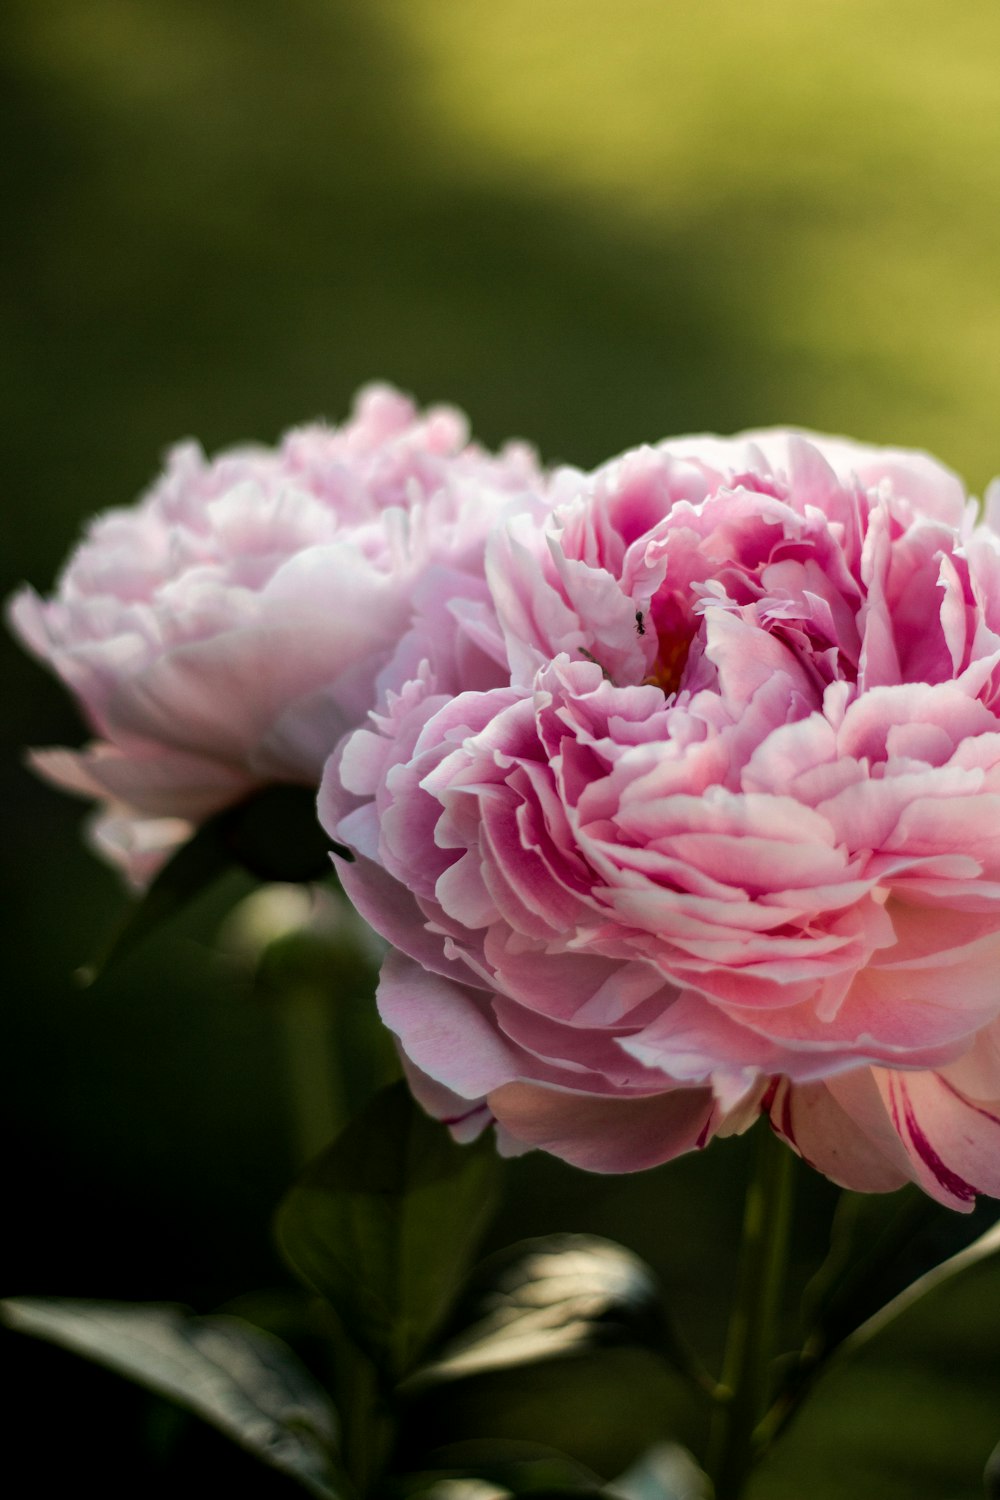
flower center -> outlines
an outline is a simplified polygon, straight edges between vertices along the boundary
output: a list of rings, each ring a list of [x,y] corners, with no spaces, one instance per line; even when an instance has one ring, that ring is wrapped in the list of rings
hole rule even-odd
[[[642,684],[658,686],[666,696],[672,696],[679,690],[694,633],[694,621],[676,594],[663,591],[653,599],[649,612],[644,616],[636,614],[637,629],[642,634],[652,633],[657,643],[657,653]]]
[[[674,635],[669,637],[658,636],[659,649],[650,671],[642,685],[652,685],[660,687],[666,697],[676,693],[679,689],[690,648],[690,639]]]

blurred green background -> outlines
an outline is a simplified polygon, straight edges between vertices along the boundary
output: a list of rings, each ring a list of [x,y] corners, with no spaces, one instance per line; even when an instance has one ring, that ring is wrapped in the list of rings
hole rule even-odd
[[[0,355],[8,537],[3,592],[25,579],[46,589],[87,515],[130,500],[152,476],[167,442],[196,434],[210,450],[319,415],[338,420],[361,382],[384,376],[426,401],[448,399],[465,408],[484,442],[528,436],[547,458],[591,464],[630,444],[685,431],[789,423],[932,449],[980,491],[1000,464],[1000,113],[997,109],[1000,8],[991,0],[946,7],[928,0],[704,0],[699,6],[641,0],[6,0],[0,20],[4,232],[0,239]],[[248,885],[235,879],[101,986],[82,993],[69,978],[113,921],[123,893],[79,844],[80,806],[35,783],[19,766],[22,745],[76,742],[82,733],[60,689],[4,641],[4,886],[8,978],[1,1022],[8,1151],[5,1285],[10,1291],[178,1299],[206,1309],[280,1277],[267,1234],[270,1211],[296,1161],[282,1015],[214,952],[218,923]],[[497,1238],[585,1226],[623,1238],[670,1274],[687,1320],[716,1348],[739,1200],[740,1144],[725,1144],[700,1161],[628,1181],[595,1182],[539,1158],[519,1164]],[[832,1196],[820,1182],[806,1184],[799,1220],[805,1256],[822,1241]],[[337,998],[367,1013],[357,973]]]

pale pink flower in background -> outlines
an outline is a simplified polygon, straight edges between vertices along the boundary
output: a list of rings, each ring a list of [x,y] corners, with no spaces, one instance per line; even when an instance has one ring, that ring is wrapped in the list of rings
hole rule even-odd
[[[344,731],[359,724],[394,671],[405,678],[424,649],[407,644],[409,631],[440,637],[438,656],[450,660],[464,683],[492,684],[490,653],[504,661],[495,625],[478,625],[484,611],[483,550],[489,525],[508,511],[535,504],[543,482],[530,449],[512,444],[495,457],[469,442],[463,415],[445,406],[420,414],[408,399],[385,385],[362,391],[351,419],[339,428],[314,425],[290,431],[277,448],[237,448],[209,460],[193,442],[172,449],[163,475],[134,507],[109,511],[93,522],[47,602],[27,588],[14,598],[9,612],[16,634],[72,689],[95,740],[82,750],[35,751],[33,764],[47,779],[101,803],[93,834],[99,846],[141,886],[197,823],[272,781],[318,786],[324,759]]]
[[[774,1127],[812,1164],[846,1186],[884,1191],[912,1178],[941,1201],[966,1209],[978,1191],[1000,1195],[1000,543],[950,471],[924,456],[775,431],[736,439],[690,438],[632,452],[588,475],[566,470],[552,482],[557,508],[546,521],[521,515],[496,529],[486,570],[510,670],[503,683],[458,683],[434,651],[329,763],[319,804],[326,829],[358,855],[341,877],[360,912],[396,947],[382,973],[379,1002],[423,1103],[467,1136],[494,1119],[505,1150],[538,1145],[587,1168],[616,1172],[655,1164],[769,1113]]]

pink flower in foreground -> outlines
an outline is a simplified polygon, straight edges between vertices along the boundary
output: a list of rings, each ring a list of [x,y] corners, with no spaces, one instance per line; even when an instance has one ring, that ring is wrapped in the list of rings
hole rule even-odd
[[[406,635],[415,624],[449,654],[463,682],[492,683],[488,653],[503,657],[502,645],[477,629],[484,595],[483,551],[488,528],[506,509],[529,503],[542,482],[529,449],[513,445],[495,457],[468,443],[465,419],[450,407],[419,414],[409,400],[386,386],[362,391],[351,419],[339,429],[317,425],[290,431],[277,449],[237,448],[209,461],[194,443],[173,449],[162,477],[136,506],[99,516],[70,560],[50,601],[25,588],[9,611],[16,633],[70,686],[97,740],[86,749],[37,751],[32,760],[42,774],[67,789],[101,800],[97,844],[141,885],[195,824],[272,781],[318,786],[324,759],[343,732],[362,721],[395,654],[408,675]]]
[[[942,1201],[965,1209],[978,1191],[1000,1194],[1000,536],[976,517],[956,478],[928,457],[776,432],[739,440],[685,439],[628,454],[589,476],[565,472],[554,481],[559,506],[545,524],[518,517],[491,541],[487,575],[508,651],[509,681],[459,693],[437,679],[434,655],[328,768],[320,803],[326,828],[360,856],[342,876],[353,901],[397,949],[383,969],[379,1003],[426,1105],[469,1135],[493,1117],[506,1150],[539,1145],[579,1165],[610,1172],[646,1167],[749,1124],[761,1111],[803,1156],[841,1184],[882,1191],[912,1179]]]

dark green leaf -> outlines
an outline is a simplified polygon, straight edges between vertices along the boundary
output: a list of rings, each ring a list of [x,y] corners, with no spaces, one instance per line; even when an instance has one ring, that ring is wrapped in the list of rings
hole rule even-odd
[[[529,1496],[534,1500],[559,1500],[568,1495],[577,1500],[603,1500],[604,1492],[599,1480],[589,1483],[574,1482],[571,1478],[564,1479],[558,1470],[553,1477],[546,1477],[545,1467],[534,1468],[528,1465],[523,1473],[513,1472],[507,1474],[505,1483],[478,1475],[426,1473],[415,1477],[417,1485],[404,1491],[392,1491],[393,1500],[397,1494],[405,1494],[408,1500],[514,1500],[518,1497]]]
[[[353,858],[348,851],[331,840],[317,820],[315,788],[281,784],[268,787],[220,815],[218,819],[221,839],[232,860],[262,880],[295,883],[321,879],[331,872],[330,850],[347,859]]]
[[[605,1477],[623,1469],[667,1430],[687,1443],[702,1438],[705,1413],[690,1384],[664,1361],[671,1332],[656,1280],[644,1262],[623,1247],[593,1236],[557,1235],[517,1245],[484,1265],[466,1302],[467,1326],[451,1337],[433,1363],[418,1371],[405,1387],[410,1402],[404,1419],[403,1448],[415,1457],[432,1445],[468,1440],[533,1442],[556,1448]]]
[[[960,1251],[980,1236],[996,1217],[996,1206],[983,1199],[975,1213],[962,1216],[939,1205],[912,1184],[892,1194],[843,1193],[834,1219],[829,1256],[806,1291],[803,1308],[814,1358],[824,1358],[858,1327],[923,1274]]]
[[[811,1500],[843,1500],[860,1495],[899,1500],[982,1500],[984,1467],[1000,1430],[1000,1229],[996,1227],[964,1251],[920,1279],[850,1337],[817,1380],[803,1406],[762,1464],[750,1485],[749,1500],[798,1500],[807,1491]]]
[[[565,1234],[524,1242],[493,1258],[482,1274],[484,1284],[472,1304],[472,1321],[449,1341],[436,1360],[416,1377],[421,1383],[467,1376],[584,1352],[596,1347],[622,1342],[661,1348],[665,1311],[656,1278],[646,1264],[626,1248],[596,1236]]]
[[[496,1500],[526,1496],[536,1500],[567,1496],[590,1500],[708,1500],[711,1486],[688,1452],[677,1444],[661,1442],[652,1446],[615,1479],[605,1485],[597,1475],[559,1453],[532,1443],[459,1444],[434,1456],[441,1467],[423,1473],[404,1476],[391,1493],[412,1500]]]
[[[320,1500],[342,1500],[347,1493],[333,1455],[337,1421],[328,1398],[284,1343],[247,1323],[232,1317],[194,1317],[175,1307],[22,1298],[2,1303],[3,1319],[12,1329],[74,1351],[169,1399],[208,1422],[265,1463],[292,1478]]]
[[[423,1466],[428,1451],[459,1440],[534,1442],[555,1448],[606,1478],[625,1469],[639,1454],[667,1432],[689,1447],[698,1448],[705,1438],[705,1413],[681,1378],[651,1351],[634,1346],[593,1346],[589,1352],[439,1382],[413,1391],[401,1414],[400,1452],[411,1467]]]
[[[315,814],[315,791],[302,786],[276,785],[265,789],[206,820],[161,869],[142,896],[132,905],[95,959],[78,971],[81,983],[92,983],[234,866],[241,866],[260,879],[292,883],[316,880],[331,874],[330,849],[351,857],[324,834]]]
[[[778,1408],[771,1425],[775,1429],[790,1418],[838,1347],[859,1327],[923,1275],[971,1244],[997,1217],[998,1205],[983,1198],[973,1213],[963,1216],[944,1208],[912,1185],[889,1195],[842,1192],[833,1221],[829,1254],[807,1287],[801,1304],[805,1334],[800,1353],[785,1362]]]
[[[492,1496],[498,1493],[515,1496],[554,1493],[579,1496],[601,1494],[601,1479],[591,1471],[555,1450],[542,1444],[504,1441],[456,1443],[428,1455],[428,1467],[424,1471],[400,1476],[392,1488],[392,1495],[414,1500],[446,1500],[450,1493],[459,1497],[467,1492],[457,1487],[478,1484]],[[465,1500],[474,1500],[474,1493],[469,1489]]]
[[[161,869],[147,889],[126,911],[93,960],[78,970],[77,977],[82,984],[91,984],[126,957],[158,928],[203,892],[232,866],[232,857],[221,838],[218,818],[207,820]]]
[[[500,1170],[491,1138],[483,1138],[471,1145],[457,1146],[443,1126],[429,1119],[414,1103],[404,1083],[383,1090],[294,1185],[278,1213],[277,1230],[280,1247],[295,1272],[333,1305],[348,1332],[391,1382],[410,1372],[450,1309],[494,1205]]]

